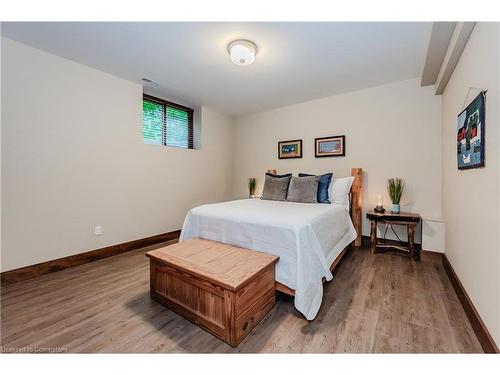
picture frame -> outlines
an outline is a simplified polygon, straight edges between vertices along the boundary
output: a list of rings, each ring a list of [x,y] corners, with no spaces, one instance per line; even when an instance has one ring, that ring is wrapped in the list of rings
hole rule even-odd
[[[485,167],[485,91],[481,91],[457,117],[457,131],[456,135],[457,149],[457,164],[458,170],[462,170]]]
[[[278,141],[278,159],[287,159],[302,158],[302,139],[298,139],[300,140]]]
[[[333,136],[327,137],[315,138],[315,158],[324,157],[328,157],[345,156],[345,135],[338,136]]]

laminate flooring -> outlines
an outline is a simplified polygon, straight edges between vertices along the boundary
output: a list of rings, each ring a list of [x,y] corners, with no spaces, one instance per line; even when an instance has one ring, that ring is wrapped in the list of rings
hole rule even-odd
[[[148,250],[173,243],[174,241],[130,252],[7,286],[1,287],[1,343],[3,352],[23,352],[116,353],[156,352],[171,353],[374,353],[482,353],[481,347],[437,255],[423,253],[421,262],[412,262],[399,255],[383,254],[371,255],[367,246],[350,250],[335,270],[333,280],[325,284],[323,302],[320,312],[314,321],[308,321],[294,308],[293,298],[278,293],[276,305],[256,328],[237,348],[233,348],[149,298],[149,263],[144,254]]]

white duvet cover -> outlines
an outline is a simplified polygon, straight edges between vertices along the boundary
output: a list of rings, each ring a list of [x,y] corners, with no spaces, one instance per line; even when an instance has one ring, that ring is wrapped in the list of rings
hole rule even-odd
[[[331,280],[333,276],[329,270],[330,266],[343,249],[356,238],[356,232],[348,212],[343,206],[335,204],[315,204],[271,201],[258,199],[245,199],[201,206],[191,209],[185,219],[180,237],[180,241],[198,237],[217,241],[280,256],[276,269],[276,280],[281,283],[295,290],[295,306],[309,321],[315,318],[321,305],[323,293],[322,277]]]

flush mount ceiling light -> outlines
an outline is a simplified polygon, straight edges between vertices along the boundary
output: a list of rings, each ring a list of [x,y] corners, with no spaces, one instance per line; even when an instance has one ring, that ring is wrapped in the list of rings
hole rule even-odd
[[[239,66],[244,66],[252,64],[254,62],[257,51],[257,45],[249,40],[243,39],[239,39],[233,41],[229,43],[227,48],[233,63]]]

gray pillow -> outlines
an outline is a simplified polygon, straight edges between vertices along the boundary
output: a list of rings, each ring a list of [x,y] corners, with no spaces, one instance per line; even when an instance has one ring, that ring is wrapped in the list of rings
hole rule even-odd
[[[262,195],[261,199],[267,200],[284,201],[286,200],[288,188],[292,174],[280,175],[273,175],[269,173],[266,173],[265,181]]]
[[[293,202],[306,203],[317,203],[317,193],[319,180],[322,176],[311,176],[309,177],[292,177],[291,179],[287,197],[287,201]]]

